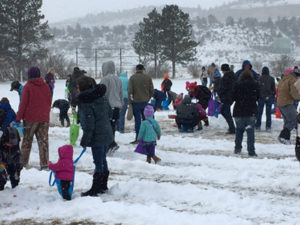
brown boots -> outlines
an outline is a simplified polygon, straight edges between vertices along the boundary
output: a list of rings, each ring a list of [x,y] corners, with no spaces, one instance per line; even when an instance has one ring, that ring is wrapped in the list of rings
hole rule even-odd
[[[153,159],[156,165],[158,163],[162,160],[160,158],[155,155],[153,155],[152,159]],[[146,162],[149,163],[151,163],[151,157],[147,156]]]

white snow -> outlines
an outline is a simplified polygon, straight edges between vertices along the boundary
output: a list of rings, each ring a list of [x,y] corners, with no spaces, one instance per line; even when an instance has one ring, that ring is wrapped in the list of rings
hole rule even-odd
[[[108,163],[111,174],[109,181],[110,193],[95,197],[80,197],[80,192],[87,190],[91,185],[94,166],[90,149],[83,155],[77,166],[75,186],[72,202],[63,201],[58,194],[56,189],[48,186],[49,171],[39,171],[39,160],[37,144],[35,139],[33,144],[30,159],[31,169],[22,169],[20,186],[12,190],[7,183],[5,190],[0,192],[0,224],[94,224],[127,224],[184,225],[191,224],[222,225],[279,224],[283,225],[292,224],[300,224],[299,213],[299,196],[300,172],[299,165],[294,156],[294,145],[288,146],[279,144],[276,139],[282,126],[282,120],[273,118],[272,133],[263,132],[256,132],[256,151],[259,158],[248,158],[246,151],[246,137],[243,144],[243,153],[240,157],[233,154],[234,142],[234,136],[225,135],[227,127],[225,120],[221,117],[217,118],[210,118],[210,126],[194,133],[183,134],[178,132],[176,128],[172,126],[175,121],[168,119],[168,114],[175,114],[172,110],[155,113],[156,118],[160,123],[163,134],[157,146],[157,154],[162,160],[161,165],[147,164],[144,156],[133,153],[134,147],[128,143],[134,139],[133,122],[126,121],[126,134],[117,133],[116,139],[121,148],[112,157],[108,157]],[[67,128],[53,127],[49,130],[50,148],[50,160],[56,162],[58,158],[57,151],[58,147],[68,143],[69,132]],[[10,83],[1,83],[1,97],[8,97],[16,110],[18,106],[18,93],[9,91]],[[57,81],[54,99],[64,98],[64,81]],[[173,90],[178,93],[185,91],[185,80],[173,80]],[[75,148],[74,158],[78,156],[82,149],[78,144]],[[159,89],[161,80],[154,80],[155,87]],[[263,117],[262,129],[266,123]]]

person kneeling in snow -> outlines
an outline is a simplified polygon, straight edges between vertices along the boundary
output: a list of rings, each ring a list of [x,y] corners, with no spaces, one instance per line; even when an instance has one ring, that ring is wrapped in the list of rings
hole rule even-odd
[[[51,162],[48,163],[49,169],[55,171],[55,178],[60,179],[62,197],[66,200],[71,200],[71,197],[68,191],[70,187],[73,180],[74,171],[73,162],[73,147],[70,145],[65,145],[59,148],[58,147],[58,152],[59,158],[58,162],[54,164]]]
[[[59,116],[62,127],[64,127],[64,121],[66,118],[67,123],[67,127],[71,126],[70,125],[70,120],[68,115],[68,111],[70,107],[70,106],[69,102],[63,99],[58,99],[60,100],[56,100],[53,104],[52,107],[54,108],[58,108],[60,111]]]
[[[23,166],[19,144],[20,143],[20,139],[18,131],[15,127],[7,127],[3,126],[4,121],[5,117],[5,112],[2,110],[0,110],[0,139],[1,137],[0,146],[0,191],[3,190],[9,176],[12,188],[15,188],[19,184],[20,178],[20,172]]]
[[[186,95],[179,106],[177,107],[176,112],[177,116],[176,117],[176,121],[179,131],[193,131],[194,127],[199,124],[200,121],[199,112],[195,104],[192,103],[191,100],[190,96]]]
[[[90,147],[92,148],[93,159],[95,166],[95,171],[93,177],[93,182],[92,187],[88,191],[81,194],[81,196],[96,196],[107,191],[108,190],[107,185],[109,174],[106,158],[108,147],[113,141],[113,132],[110,120],[113,115],[112,109],[106,97],[103,97],[103,93],[105,93],[106,89],[105,85],[99,84],[94,87],[93,84],[92,79],[88,77],[82,77],[77,82],[78,88],[80,92],[78,96],[79,103],[79,109],[81,112],[81,120],[85,122],[82,123],[83,135],[80,143],[83,148]]]
[[[156,139],[160,140],[161,132],[160,127],[157,121],[153,118],[154,114],[154,110],[152,106],[151,105],[147,105],[144,109],[144,113],[145,119],[146,120],[142,121],[137,140],[140,142],[142,141],[142,147],[146,149],[147,153],[147,158],[146,162],[151,163],[151,158],[153,159],[155,163],[157,163],[162,160],[155,155],[155,151]]]

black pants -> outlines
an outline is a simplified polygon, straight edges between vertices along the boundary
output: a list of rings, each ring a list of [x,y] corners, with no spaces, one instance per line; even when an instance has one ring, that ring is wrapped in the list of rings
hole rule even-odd
[[[61,181],[62,197],[66,200],[71,200],[71,196],[70,196],[68,191],[71,185],[71,181],[69,181],[61,180],[60,183]]]
[[[68,109],[60,110],[59,117],[62,124],[64,123],[64,118],[66,120],[69,125],[70,122],[68,114],[68,111],[69,107]]]
[[[6,177],[3,170],[0,174],[0,190],[3,189],[6,183],[6,179],[9,177],[11,184],[12,188],[14,188],[19,184],[20,178],[20,169],[18,169],[16,165],[12,164],[8,165],[6,165],[6,170],[8,177]]]
[[[113,113],[112,118],[110,122],[111,122],[111,126],[113,131],[113,136],[115,136],[116,127],[117,123],[117,121],[119,118],[120,113],[120,109],[118,108],[113,108],[112,111],[113,109]]]

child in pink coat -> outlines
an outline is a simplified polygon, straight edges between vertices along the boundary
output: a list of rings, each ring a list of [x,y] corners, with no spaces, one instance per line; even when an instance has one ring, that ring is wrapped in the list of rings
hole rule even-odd
[[[55,178],[60,180],[63,198],[67,200],[71,200],[71,197],[68,192],[69,189],[73,180],[74,171],[73,162],[73,147],[70,145],[64,145],[58,149],[59,158],[58,162],[54,164],[51,162],[49,162],[48,167],[49,165],[49,169],[55,171]]]

